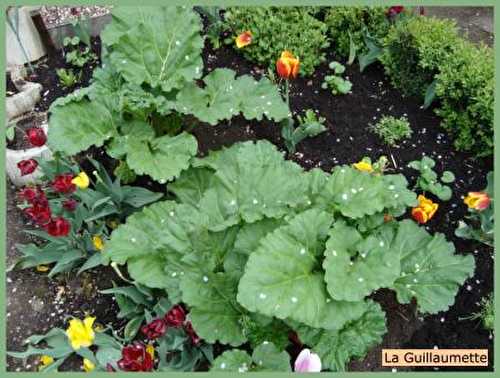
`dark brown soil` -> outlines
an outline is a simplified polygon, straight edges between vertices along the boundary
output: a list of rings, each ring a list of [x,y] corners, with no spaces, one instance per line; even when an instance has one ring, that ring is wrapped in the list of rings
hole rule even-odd
[[[40,83],[43,87],[42,94],[42,98],[35,108],[36,111],[46,112],[52,103],[59,97],[63,97],[79,88],[88,86],[92,75],[93,69],[100,65],[100,59],[88,62],[83,68],[73,67],[68,63],[66,63],[63,53],[60,51],[57,53],[43,58],[36,63],[35,76],[31,81]],[[64,88],[59,82],[59,78],[55,71],[60,68],[72,69],[76,75],[80,69],[82,72],[81,81],[71,88]],[[100,42],[98,38],[91,38],[91,51],[98,57],[100,57]],[[85,47],[82,44],[81,48]]]
[[[310,78],[299,78],[291,83],[291,104],[294,115],[310,107],[326,118],[328,131],[314,138],[307,139],[298,145],[297,152],[289,157],[307,169],[318,167],[328,171],[337,164],[351,164],[368,155],[374,161],[383,154],[389,158],[389,172],[404,174],[413,186],[416,172],[406,167],[409,162],[426,155],[435,159],[438,174],[450,169],[458,179],[452,184],[453,198],[447,202],[442,202],[436,215],[425,227],[431,232],[441,232],[454,243],[458,254],[473,253],[476,263],[476,274],[464,284],[457,296],[455,304],[446,312],[424,317],[416,313],[414,305],[399,305],[390,290],[380,290],[373,295],[386,311],[388,331],[381,345],[375,348],[362,361],[352,361],[348,370],[361,371],[392,370],[381,367],[380,352],[381,347],[396,348],[487,348],[490,352],[490,371],[493,367],[493,341],[488,332],[481,329],[477,321],[460,320],[478,311],[481,298],[489,294],[493,288],[493,250],[480,244],[456,238],[454,232],[458,222],[467,212],[462,198],[467,192],[484,188],[486,175],[493,167],[492,159],[478,159],[454,149],[451,141],[439,126],[440,122],[431,109],[423,110],[420,100],[402,97],[400,92],[390,86],[380,65],[374,64],[361,73],[357,65],[348,66],[345,74],[353,84],[352,94],[333,96],[329,91],[320,89],[323,78],[328,72],[327,62]],[[202,123],[193,131],[199,142],[200,155],[243,140],[267,139],[284,151],[284,146],[279,127],[271,121],[256,122],[237,117],[214,127]],[[398,147],[387,147],[367,127],[384,115],[407,116],[413,130],[413,136]],[[239,74],[250,74],[258,78],[266,71],[245,60],[232,48],[224,47],[215,52],[208,46],[203,54],[207,71],[220,67],[232,68]],[[58,81],[53,68],[62,61],[54,57],[48,59],[50,70],[39,70],[38,75],[48,93],[39,106],[45,111],[52,101],[66,93],[56,85]],[[78,304],[96,312],[105,311],[104,319],[114,322],[114,310],[109,303],[98,303],[93,300],[87,301],[80,297]],[[20,348],[20,340],[30,334],[19,326],[8,323],[8,332],[13,334],[10,347]],[[10,290],[8,294],[9,301],[8,310],[12,312],[12,302],[27,301]],[[158,190],[163,187],[144,178],[139,178],[137,183]],[[96,149],[90,152],[111,167],[114,163],[102,155],[102,150]],[[108,285],[108,276],[94,276],[96,286]],[[17,240],[9,225],[8,241]],[[64,312],[74,315],[71,311],[75,307],[64,305]],[[38,327],[51,326],[33,320],[32,324]],[[18,274],[25,278],[25,272],[14,272],[10,276]],[[14,338],[16,331],[23,336]],[[17,310],[26,317],[26,311]],[[100,50],[96,40],[95,50]],[[52,288],[50,299],[55,294]],[[19,324],[26,324],[25,318]]]

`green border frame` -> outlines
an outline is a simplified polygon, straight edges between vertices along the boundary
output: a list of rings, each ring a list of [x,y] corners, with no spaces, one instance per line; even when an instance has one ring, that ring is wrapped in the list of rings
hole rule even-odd
[[[489,6],[494,7],[494,20],[500,20],[500,3],[496,4],[494,0],[428,0],[414,1],[398,0],[394,1],[380,0],[371,1],[355,0],[348,1],[334,0],[217,0],[200,0],[196,1],[188,0],[143,0],[139,5],[160,5],[168,3],[182,5],[330,5],[382,5],[389,6],[397,4],[408,6]],[[5,166],[5,127],[0,127],[0,172],[3,178],[0,182],[0,207],[2,211],[0,219],[0,233],[3,237],[1,248],[3,252],[0,263],[0,307],[2,311],[0,317],[0,375],[12,377],[28,377],[39,373],[29,372],[6,372],[6,277],[5,273],[6,265],[6,189]],[[494,175],[496,188],[500,188],[500,172],[499,167],[500,161],[499,150],[500,142],[499,123],[498,119],[500,104],[498,100],[500,92],[499,78],[500,68],[499,62],[500,50],[497,39],[500,34],[500,21],[494,23],[495,75],[495,99],[494,136],[495,146],[494,163],[495,171]],[[0,40],[5,42],[5,10],[8,5],[61,5],[137,5],[137,1],[129,0],[97,1],[75,0],[66,1],[56,0],[37,1],[29,0],[13,0],[0,6],[2,11],[0,15]],[[498,337],[494,337],[494,359],[496,363],[493,372],[400,372],[409,377],[428,377],[433,376],[466,378],[471,377],[494,377],[500,369],[496,367],[500,364],[500,351]],[[167,374],[172,377],[197,377],[202,376],[219,377],[226,377],[233,373],[137,373],[132,376],[159,376]],[[323,376],[328,375],[334,377],[362,377],[375,375],[379,377],[394,377],[394,372],[347,372],[345,373],[322,373]],[[2,97],[0,104],[0,119],[4,120],[6,83],[3,79],[0,88],[0,93]],[[496,277],[499,270],[500,262],[495,258],[494,267],[495,272],[494,283],[495,292],[500,292],[500,284]],[[252,377],[273,377],[289,375],[294,373],[252,373]],[[6,64],[5,47],[2,47],[0,59],[0,70],[4,73]],[[83,377],[89,373],[71,373],[56,373],[60,376]],[[500,201],[496,201],[495,210],[495,217],[499,220],[500,212]],[[117,372],[110,376],[124,377],[133,375],[123,372]],[[495,312],[499,315],[500,303],[495,295]],[[495,224],[495,234],[500,236],[500,221]],[[500,318],[496,315],[495,328],[500,331]],[[98,377],[110,377],[109,373],[94,373]],[[500,244],[496,242],[495,247]]]

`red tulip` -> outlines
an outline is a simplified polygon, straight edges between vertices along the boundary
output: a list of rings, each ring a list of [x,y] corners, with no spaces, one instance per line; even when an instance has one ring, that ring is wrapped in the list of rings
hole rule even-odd
[[[66,194],[74,192],[76,189],[76,185],[72,183],[73,178],[73,174],[63,174],[56,176],[56,177],[52,183],[52,187],[55,191],[59,193]]]
[[[121,370],[128,371],[152,371],[154,363],[153,358],[150,353],[146,350],[146,346],[141,343],[136,342],[131,345],[127,346],[122,349],[122,358],[117,362],[118,366]]]
[[[177,328],[182,326],[185,321],[186,318],[184,309],[179,305],[175,305],[177,306],[172,307],[165,316],[165,321],[167,326]]]
[[[393,17],[403,12],[404,10],[404,6],[391,6],[387,11],[387,15],[391,17]]]
[[[38,193],[37,188],[29,187],[25,187],[18,193],[19,199],[24,200],[30,203],[35,199]]]
[[[75,200],[71,198],[70,198],[63,201],[62,205],[65,210],[70,211],[74,211],[78,205],[78,202]]]
[[[30,174],[34,172],[38,166],[38,163],[33,159],[29,159],[27,160],[23,160],[19,162],[18,162],[17,166],[20,170],[21,172],[21,176],[24,176]]]
[[[33,221],[42,226],[44,226],[48,224],[51,220],[51,216],[52,216],[50,207],[46,206],[42,206],[35,204],[34,205],[24,210],[25,214],[27,214]]]
[[[71,226],[69,222],[65,219],[62,217],[58,217],[54,219],[53,219],[46,225],[46,229],[49,235],[56,237],[63,237],[68,235],[70,231]]]
[[[151,340],[156,339],[164,335],[167,329],[167,325],[164,319],[159,318],[154,320],[150,323],[142,327],[141,331],[147,338]]]
[[[34,127],[27,130],[26,133],[29,141],[33,146],[38,147],[42,146],[46,143],[47,139],[46,135],[43,129],[38,127]]]
[[[199,344],[201,340],[199,336],[197,335],[192,326],[191,322],[187,322],[184,328],[191,340],[194,345],[198,345]]]

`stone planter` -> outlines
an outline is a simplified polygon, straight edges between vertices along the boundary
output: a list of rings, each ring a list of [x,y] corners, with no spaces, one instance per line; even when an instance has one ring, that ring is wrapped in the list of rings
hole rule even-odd
[[[52,158],[52,154],[47,145],[31,148],[23,150],[6,149],[6,172],[8,177],[13,184],[18,187],[38,183],[40,178],[43,175],[39,167],[31,174],[22,176],[17,165],[20,161],[35,158],[50,159]],[[48,130],[48,124],[45,122],[42,127],[46,134]]]

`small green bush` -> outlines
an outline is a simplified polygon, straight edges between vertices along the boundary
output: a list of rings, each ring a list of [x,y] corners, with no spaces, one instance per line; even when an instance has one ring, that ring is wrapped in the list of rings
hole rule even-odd
[[[351,6],[338,6],[330,8],[325,16],[325,22],[328,26],[328,30],[333,42],[332,47],[337,54],[343,57],[348,57],[350,50],[350,34],[352,37],[353,42],[357,48],[358,53],[366,51],[363,35],[363,29],[366,28],[370,35],[378,39],[383,38],[389,30],[391,24],[386,14],[386,7],[381,7],[359,6],[355,7]]]
[[[433,81],[435,76],[439,71],[439,67],[449,61],[459,42],[455,24],[453,21],[424,17],[411,17],[395,24],[383,40],[384,51],[380,58],[386,73],[390,78],[393,85],[401,90],[408,96],[424,96],[427,88]]]
[[[254,40],[250,45],[238,50],[249,60],[268,66],[274,67],[276,61],[284,50],[288,50],[299,57],[301,63],[300,72],[301,76],[307,76],[312,74],[317,66],[326,59],[324,49],[328,47],[327,28],[325,24],[311,15],[317,11],[312,7],[230,7],[225,14],[226,29],[231,30],[232,36],[226,41],[234,45],[234,37],[247,30],[251,31]]]
[[[396,118],[392,116],[383,116],[380,121],[373,125],[371,127],[375,134],[379,136],[387,145],[394,146],[399,141],[403,139],[409,138],[412,134],[412,130],[408,121],[406,117]]]
[[[442,125],[454,138],[454,144],[457,149],[474,152],[478,156],[487,156],[493,154],[494,72],[493,50],[485,46],[478,47],[467,41],[461,41],[452,58],[447,60],[440,65],[440,72],[437,76],[436,94],[440,101],[440,107],[435,110],[437,114],[443,118]]]

